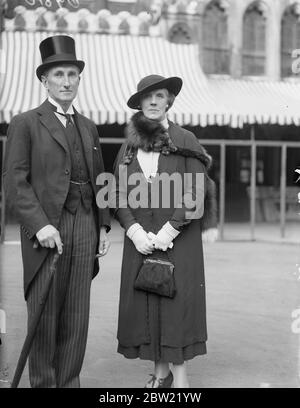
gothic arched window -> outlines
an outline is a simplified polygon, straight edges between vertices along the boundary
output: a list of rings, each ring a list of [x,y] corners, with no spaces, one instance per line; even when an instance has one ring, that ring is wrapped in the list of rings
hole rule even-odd
[[[281,76],[283,77],[292,76],[292,62],[293,64],[292,53],[294,49],[300,49],[300,16],[292,6],[284,13],[281,24]]]
[[[204,12],[203,19],[203,69],[205,73],[212,74],[228,74],[230,70],[229,56],[227,15],[226,10],[222,6],[222,2],[217,1],[213,1],[209,3]]]
[[[242,71],[243,75],[265,75],[266,55],[266,11],[264,3],[256,2],[248,7],[244,15],[243,24],[243,35],[242,58]]]

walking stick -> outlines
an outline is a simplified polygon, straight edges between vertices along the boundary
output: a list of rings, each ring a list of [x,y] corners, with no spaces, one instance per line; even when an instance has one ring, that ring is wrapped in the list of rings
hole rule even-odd
[[[15,372],[13,380],[11,384],[11,388],[17,388],[24,369],[26,364],[27,358],[29,354],[37,329],[39,323],[46,304],[53,281],[54,276],[59,255],[58,253],[55,253],[52,263],[50,267],[50,274],[48,279],[42,292],[38,309],[35,314],[28,329],[28,332],[21,352]]]

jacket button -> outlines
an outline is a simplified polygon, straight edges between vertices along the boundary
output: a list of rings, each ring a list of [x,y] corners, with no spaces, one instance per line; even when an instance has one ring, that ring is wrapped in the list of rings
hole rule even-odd
[[[66,175],[70,175],[68,174],[70,173],[68,169],[66,169],[65,172]]]

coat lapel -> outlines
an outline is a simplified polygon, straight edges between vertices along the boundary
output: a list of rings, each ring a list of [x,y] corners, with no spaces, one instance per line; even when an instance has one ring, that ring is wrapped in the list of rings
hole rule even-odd
[[[52,108],[51,109],[50,103],[47,99],[37,110],[37,111],[40,116],[40,120],[43,124],[49,131],[50,135],[63,147],[67,154],[69,150],[65,136],[60,124],[55,115]]]
[[[84,150],[86,160],[90,175],[91,180],[93,180],[93,149],[91,137],[89,130],[86,126],[82,115],[80,115],[75,109],[75,119],[81,138]]]

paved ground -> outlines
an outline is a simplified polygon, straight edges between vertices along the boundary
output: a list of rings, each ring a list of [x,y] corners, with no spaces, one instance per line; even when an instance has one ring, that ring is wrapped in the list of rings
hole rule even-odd
[[[300,275],[296,266],[300,261],[299,244],[288,244],[274,238],[275,232],[270,234],[275,243],[239,241],[240,236],[236,235],[236,241],[211,244],[205,244],[208,332],[208,355],[196,358],[188,364],[191,387],[300,387],[300,334],[293,333],[291,327],[293,321],[292,312],[300,307]],[[127,360],[116,352],[117,345],[116,337],[120,268],[122,252],[122,233],[115,224],[111,234],[112,246],[110,252],[101,262],[101,274],[93,281],[89,337],[82,375],[82,387],[142,387],[152,371],[151,363],[138,360]],[[26,313],[22,290],[22,276],[20,246],[5,244],[0,247],[2,300],[0,306],[7,312],[7,333],[3,337],[2,355],[0,379],[5,380],[12,378],[20,350],[25,337]],[[27,369],[26,368],[20,387],[29,387]],[[8,386],[8,383],[0,382],[0,386]],[[4,376],[6,365],[8,377]]]

